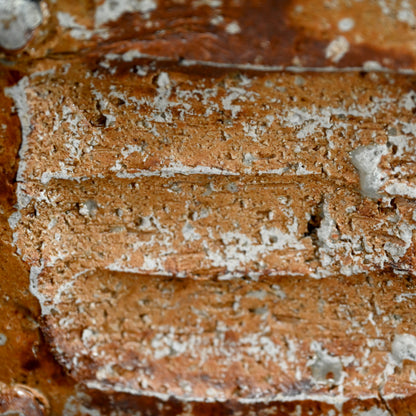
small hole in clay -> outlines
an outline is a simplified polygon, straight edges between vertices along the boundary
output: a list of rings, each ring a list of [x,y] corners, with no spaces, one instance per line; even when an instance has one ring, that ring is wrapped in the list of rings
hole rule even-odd
[[[305,237],[309,236],[312,237],[316,237],[317,233],[317,231],[319,228],[321,224],[322,218],[322,216],[318,214],[311,214],[310,218],[307,224],[307,231],[304,235]]]
[[[329,380],[334,379],[334,375],[333,372],[328,372],[326,375],[326,379]]]
[[[101,113],[98,117],[90,121],[91,124],[95,127],[105,127],[107,118],[102,114]]]
[[[278,239],[276,236],[269,236],[269,240],[271,244],[277,243]]]

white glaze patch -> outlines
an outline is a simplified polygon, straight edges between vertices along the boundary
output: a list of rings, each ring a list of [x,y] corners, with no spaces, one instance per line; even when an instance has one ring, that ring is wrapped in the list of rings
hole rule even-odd
[[[350,45],[349,44],[348,40],[344,37],[342,36],[338,36],[338,37],[331,41],[327,47],[325,53],[325,57],[335,63],[338,63],[344,56],[349,50]]]
[[[237,21],[233,21],[227,25],[225,29],[228,34],[233,35],[237,34],[241,32],[241,29]]]
[[[374,144],[375,145],[362,146],[351,152],[351,158],[352,162],[357,169],[360,175],[361,192],[365,196],[371,198],[379,198],[380,196],[378,192],[381,186],[385,183],[386,179],[385,176],[378,166],[381,160],[382,156],[387,154],[387,149],[386,145],[382,145]]]
[[[363,411],[358,410],[354,410],[353,413],[354,416],[389,416],[392,414],[387,410],[383,409],[376,406],[373,406],[371,409]]]
[[[9,50],[16,50],[21,48],[26,45],[30,38],[34,29],[36,29],[42,22],[42,14],[40,6],[36,1],[24,0],[0,0],[0,46]]]
[[[416,336],[409,334],[397,334],[394,338],[391,349],[391,353],[393,358],[398,365],[402,365],[404,359],[405,360],[416,361]]]
[[[148,13],[156,9],[157,5],[156,0],[105,0],[97,7],[95,15],[95,24],[97,28],[111,21],[115,21],[125,13],[138,12],[144,14]]]
[[[338,23],[338,27],[341,32],[347,32],[353,29],[355,24],[354,20],[351,18],[346,17],[346,18],[341,19]]]

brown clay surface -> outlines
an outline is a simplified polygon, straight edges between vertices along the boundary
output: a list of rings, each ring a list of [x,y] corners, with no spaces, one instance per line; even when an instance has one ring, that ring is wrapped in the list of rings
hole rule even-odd
[[[164,56],[176,59],[186,59],[219,62],[227,64],[245,64],[316,67],[334,66],[339,67],[372,67],[376,65],[394,69],[415,69],[415,50],[416,32],[415,1],[378,0],[365,2],[354,0],[350,1],[292,0],[163,0],[111,1],[93,0],[75,3],[62,0],[43,2],[44,23],[35,32],[32,40],[27,47],[17,53],[20,59],[35,58],[53,55],[65,56],[70,52],[98,56],[108,53],[122,53],[133,50],[154,56]]]
[[[243,74],[252,80],[272,77],[279,98],[286,107],[290,96],[306,100],[305,108],[311,109],[310,99],[320,91],[325,108],[343,89],[342,113],[329,114],[337,149],[328,157],[327,126],[313,124],[322,107],[302,118],[303,106],[290,104],[302,111],[294,126],[260,124],[245,132],[239,118],[257,119],[258,114],[267,115],[266,103],[237,99],[244,110],[232,124],[236,136],[220,142],[231,115],[222,109],[220,128],[207,119],[218,135],[208,136],[197,96],[191,99],[197,127],[189,134],[165,123],[175,144],[187,140],[185,147],[176,146],[173,155],[166,144],[154,143],[129,102],[116,95],[110,98],[110,85],[119,82],[130,96],[144,95],[153,100],[160,95],[157,75],[168,71],[174,87],[168,99],[177,100],[178,85],[186,90],[185,78],[195,85],[203,78],[221,92],[245,81],[240,71],[189,69],[147,60],[123,63],[133,56],[97,58],[105,52],[121,54],[131,49],[152,55],[232,63],[252,63],[264,65],[359,66],[372,59],[389,68],[414,68],[414,25],[404,2],[331,3],[313,2],[270,4],[173,5],[161,3],[148,17],[140,13],[122,15],[120,21],[94,28],[95,3],[89,1],[78,5],[59,1],[47,4],[46,20],[27,48],[14,55],[5,55],[10,62],[0,68],[1,267],[1,332],[7,339],[0,349],[1,411],[34,415],[51,413],[56,415],[113,414],[132,414],[132,408],[152,414],[228,415],[233,414],[401,415],[415,414],[413,236],[413,78],[379,74],[311,75]],[[359,229],[369,230],[379,227],[372,237],[373,248],[390,249],[390,258],[381,264],[362,261],[361,268],[385,269],[365,276],[346,263],[349,276],[336,274],[319,281],[303,276],[264,276],[257,280],[217,280],[228,268],[196,267],[201,261],[190,240],[176,262],[170,260],[168,273],[179,274],[191,269],[194,276],[210,280],[193,280],[104,270],[111,263],[95,258],[94,238],[89,244],[92,257],[84,253],[86,235],[110,236],[105,244],[125,249],[126,221],[135,229],[134,239],[161,235],[158,229],[142,233],[144,212],[159,205],[173,185],[172,205],[181,223],[165,217],[178,240],[177,247],[183,247],[183,225],[196,220],[198,233],[208,226],[193,205],[202,194],[197,187],[218,190],[204,197],[217,208],[216,222],[229,215],[240,220],[249,211],[254,226],[246,229],[256,239],[263,220],[276,222],[272,226],[287,228],[281,208],[270,221],[270,194],[261,194],[266,177],[258,178],[259,170],[278,169],[285,183],[266,182],[276,197],[299,195],[299,188],[320,189],[306,205],[312,215],[300,224],[296,236],[309,243],[311,261],[319,261],[317,241],[322,193],[326,197],[335,232],[328,238],[345,254],[364,259],[363,247],[346,245],[342,237]],[[20,143],[20,122],[2,88],[14,84],[25,75],[56,66],[47,60],[29,61],[47,56],[72,64],[64,70],[58,63],[55,74],[31,77],[28,92],[34,116],[31,155],[39,158],[38,168],[33,160],[33,175],[25,179],[33,196],[52,195],[64,190],[62,203],[35,200],[23,213],[24,233],[35,232],[22,248],[31,267],[42,257],[50,267],[55,248],[45,222],[52,215],[67,225],[61,232],[65,237],[78,228],[79,251],[43,272],[37,283],[48,299],[42,303],[49,313],[41,319],[39,304],[29,291],[29,266],[16,256],[8,221],[16,203],[14,182]],[[59,115],[69,100],[67,119],[59,123],[57,136],[65,143],[71,117],[80,115],[87,134],[103,139],[99,163],[77,163],[70,147],[55,149],[44,162],[35,139],[51,140],[48,107]],[[389,179],[380,188],[381,199],[362,197],[359,176],[350,159],[354,146],[381,145],[380,169]],[[229,170],[239,175],[237,181],[221,175],[184,175],[173,171],[174,179],[159,177],[110,180],[107,187],[91,176],[98,174],[156,172],[170,166],[170,156],[183,168],[204,165]],[[53,178],[42,184],[36,170],[52,172],[59,161],[69,164],[77,177],[90,177],[83,185]],[[128,125],[128,118],[135,122],[133,130],[147,145],[140,156],[123,155],[119,137],[136,144],[120,127]],[[57,25],[57,10],[70,13],[77,22],[94,31],[91,40],[76,40],[71,29]],[[292,154],[303,130],[313,129],[314,148],[308,145],[297,154],[309,169],[320,159],[321,163],[316,174],[296,175],[303,169]],[[262,127],[269,129],[264,140],[274,143],[274,133],[296,138],[266,154],[261,139],[254,144],[250,132],[258,135]],[[122,220],[110,215],[114,195],[133,195],[125,202],[135,209]],[[305,261],[301,268],[286,250],[268,260],[269,264],[305,273]],[[191,347],[195,333],[208,359],[204,375],[191,366],[199,359]],[[187,402],[168,397],[171,391],[180,396],[233,398],[223,403]],[[348,50],[339,59],[333,47],[326,60],[327,46],[341,35],[348,41]],[[98,197],[109,202],[91,218],[79,213]],[[221,198],[235,198],[236,189],[246,199],[258,202],[242,211],[238,201],[221,205]],[[122,393],[129,390],[150,392],[153,388],[166,395],[159,399]],[[71,60],[68,53],[81,51],[91,59],[85,63]],[[139,194],[157,190],[156,197],[135,206]],[[350,17],[355,21],[352,30],[340,31],[339,21]],[[259,101],[270,87],[251,82]],[[66,282],[71,290],[62,290],[55,309],[49,309],[59,287]],[[86,73],[95,71],[102,79],[94,79],[95,85],[84,83]],[[105,109],[91,91],[92,87],[104,95]],[[72,280],[80,266],[94,269]],[[349,103],[362,105],[354,114],[348,114]],[[120,157],[124,158],[120,170],[109,170]],[[356,114],[363,108],[377,110],[372,114]],[[243,159],[246,147],[255,158]],[[144,365],[145,357],[152,357],[153,365]],[[356,206],[357,212],[345,212],[347,206]],[[251,396],[258,404],[242,403]],[[105,223],[120,229],[103,230]],[[146,147],[152,159],[145,164]],[[139,255],[132,266],[141,267]],[[358,133],[347,126],[360,125]],[[274,350],[280,359],[269,359]],[[264,267],[250,263],[247,269]],[[170,375],[179,371],[184,379]],[[221,248],[228,244],[216,238]],[[158,378],[150,377],[157,367]],[[139,348],[138,339],[148,348]],[[246,333],[238,329],[242,321]],[[120,68],[112,75],[111,66]]]
[[[414,394],[415,390],[412,377],[415,367],[414,363],[398,358],[396,347],[405,334],[415,334],[412,311],[414,282],[403,279],[396,281],[390,276],[358,276],[341,280],[334,278],[313,280],[302,277],[264,278],[256,282],[249,279],[235,279],[228,281],[213,281],[146,276],[104,271],[97,271],[84,274],[73,281],[61,295],[55,313],[48,317],[48,332],[59,351],[58,358],[74,377],[92,387],[114,389],[187,398],[248,401],[287,400],[311,397],[341,403],[351,397],[378,398],[378,391],[392,398],[399,393]],[[380,333],[389,334],[389,339],[380,338]]]
[[[413,395],[412,355],[413,329],[411,317],[413,281],[406,270],[413,270],[413,202],[403,195],[391,195],[389,184],[405,184],[408,192],[412,192],[412,148],[407,146],[412,110],[412,78],[385,74],[330,74],[323,79],[317,74],[261,74],[196,68],[178,68],[146,61],[131,62],[132,72],[121,62],[119,87],[111,84],[119,72],[95,68],[94,73],[82,62],[72,61],[70,67],[33,75],[19,85],[21,95],[27,98],[30,128],[18,177],[21,219],[17,223],[15,239],[23,258],[42,274],[33,274],[32,288],[39,296],[45,317],[44,330],[58,360],[76,380],[98,390],[155,394],[164,401],[171,395],[188,400],[217,398],[243,404],[248,400],[325,400],[332,409],[349,405],[351,398],[388,401],[404,391],[407,397]],[[352,161],[352,151],[377,145],[386,147],[378,165],[387,174],[376,199],[363,196],[363,185]],[[350,244],[355,234],[365,236],[368,247]],[[192,101],[194,93],[202,95],[209,93],[203,107]],[[307,274],[345,274],[314,281]],[[318,95],[308,87],[321,91],[321,100],[308,103],[307,98]],[[222,280],[238,274],[251,275],[253,279]],[[212,251],[223,260],[218,266],[208,259]],[[360,270],[386,270],[381,274],[361,275]],[[203,279],[157,277],[162,273]],[[265,143],[273,156],[260,158]],[[148,68],[146,75],[137,75],[138,68]],[[378,253],[391,259],[379,263]],[[347,85],[352,89],[341,92],[340,85]],[[6,91],[16,98],[17,89]],[[395,174],[394,166],[406,166]],[[158,129],[166,125],[163,138]],[[219,115],[227,122],[218,124]]]
[[[118,74],[115,62],[110,73],[105,69],[87,68],[83,62],[26,78],[7,94],[14,96],[29,125],[18,176],[21,219],[16,230],[17,245],[25,259],[33,265],[60,268],[74,261],[81,266],[71,266],[71,273],[93,268],[185,276],[296,274],[319,277],[338,273],[349,275],[371,270],[395,269],[402,272],[413,270],[414,185],[413,77],[387,74],[327,74],[247,73],[225,70],[205,71],[197,67],[177,68],[134,60]]]

